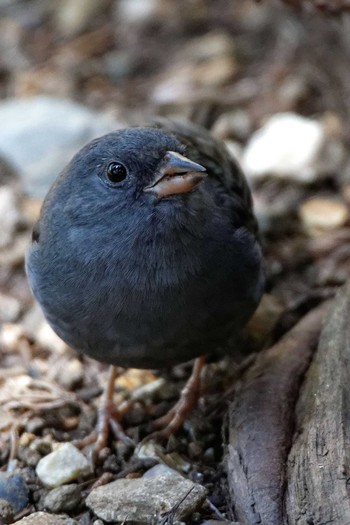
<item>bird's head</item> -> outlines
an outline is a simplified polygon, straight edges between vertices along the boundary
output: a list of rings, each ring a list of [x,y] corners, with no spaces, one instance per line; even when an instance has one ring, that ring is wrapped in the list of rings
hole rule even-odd
[[[85,187],[98,193],[104,194],[107,200],[112,199],[116,201],[127,201],[131,198],[155,204],[161,200],[176,195],[185,194],[193,190],[206,176],[206,168],[186,156],[185,147],[175,136],[155,128],[132,128],[114,132],[93,141],[77,153],[63,175],[62,182],[73,184],[83,192]]]
[[[155,128],[131,128],[113,132],[91,142],[76,154],[51,189],[44,203],[41,219],[49,224],[47,230],[53,231],[56,223],[62,235],[80,239],[92,236],[103,239],[114,234],[124,237],[142,238],[142,230],[149,236],[163,228],[169,232],[173,229],[181,229],[183,225],[188,223],[188,216],[198,216],[196,210],[204,207],[200,193],[197,194],[197,188],[207,175],[204,167],[186,156],[186,148],[174,135]]]

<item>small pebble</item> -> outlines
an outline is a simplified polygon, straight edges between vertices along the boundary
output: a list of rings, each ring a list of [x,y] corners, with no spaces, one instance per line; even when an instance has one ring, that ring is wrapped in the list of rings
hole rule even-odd
[[[203,473],[201,472],[193,472],[191,476],[191,479],[196,483],[203,483],[204,477]]]
[[[23,478],[18,474],[11,474],[0,472],[0,500],[7,502],[12,508],[15,515],[21,511],[28,505],[29,501],[29,492],[26,484]],[[3,502],[3,506],[7,507]]]
[[[32,467],[36,467],[41,459],[41,454],[37,451],[29,447],[19,447],[18,452],[18,458],[26,464],[27,466]]]
[[[27,486],[36,485],[37,485],[37,477],[33,468],[29,467],[23,467],[25,468],[21,468],[21,474],[20,474]]]
[[[316,237],[322,234],[339,228],[345,224],[349,216],[348,208],[344,203],[338,200],[326,198],[314,198],[303,202],[298,212],[305,230],[311,237]]]
[[[211,447],[206,450],[205,451],[203,455],[203,460],[208,463],[214,463],[215,461],[215,453],[214,448]]]
[[[162,448],[153,441],[152,440],[148,440],[143,443],[141,443],[140,447],[139,445],[135,451],[135,456],[139,458],[140,459],[147,459],[151,458],[158,459],[163,455],[162,452]]]
[[[38,452],[41,456],[45,456],[51,453],[52,451],[52,443],[46,438],[37,438],[30,443],[30,448]]]
[[[63,485],[52,490],[44,496],[41,507],[44,509],[57,514],[63,512],[69,512],[75,510],[79,505],[81,501],[81,490],[78,486],[74,484],[68,485]]]
[[[19,446],[26,447],[30,445],[35,438],[35,435],[29,432],[24,432],[20,437],[18,443]]]
[[[121,469],[121,463],[116,454],[109,454],[109,455],[103,464],[103,472],[109,472],[116,473],[120,471]]]
[[[74,480],[81,476],[91,473],[91,465],[85,457],[75,446],[68,442],[67,442],[40,460],[37,466],[36,471],[39,478],[43,484],[49,487],[57,487]]]
[[[29,419],[26,424],[26,431],[31,434],[36,434],[40,433],[43,429],[45,425],[45,423],[44,419],[38,416],[34,416],[34,417]]]

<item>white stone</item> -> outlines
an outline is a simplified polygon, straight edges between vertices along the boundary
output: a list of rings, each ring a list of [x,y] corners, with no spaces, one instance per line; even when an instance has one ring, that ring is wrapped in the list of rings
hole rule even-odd
[[[249,177],[257,179],[266,175],[273,175],[283,178],[290,178],[303,182],[312,182],[318,176],[318,163],[326,137],[326,132],[324,126],[321,122],[290,113],[280,113],[270,118],[261,129],[254,133],[247,145],[243,154],[242,163],[245,171]]]
[[[159,0],[119,0],[117,5],[118,13],[120,21],[124,24],[135,23],[143,23],[157,16],[159,9],[160,5]]]
[[[0,233],[0,248],[1,248],[9,244],[13,239],[16,227],[20,219],[20,214],[18,208],[17,197],[14,189],[9,186],[0,187],[0,222],[1,226]]]
[[[0,103],[0,155],[16,169],[23,179],[25,190],[33,196],[43,196],[57,176],[78,150],[92,139],[105,134],[119,126],[112,118],[97,113],[79,104],[66,100],[50,97],[38,96],[20,99],[11,99]]]
[[[37,475],[44,485],[51,488],[59,486],[74,480],[91,472],[91,466],[86,458],[75,446],[70,443],[65,443],[49,454],[40,460],[36,468]]]

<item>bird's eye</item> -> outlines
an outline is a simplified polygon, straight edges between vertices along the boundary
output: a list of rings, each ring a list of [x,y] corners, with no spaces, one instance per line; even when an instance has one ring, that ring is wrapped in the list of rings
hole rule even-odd
[[[126,168],[121,164],[117,162],[113,162],[108,165],[107,172],[107,177],[109,181],[113,183],[117,183],[122,181],[126,178],[127,174]]]

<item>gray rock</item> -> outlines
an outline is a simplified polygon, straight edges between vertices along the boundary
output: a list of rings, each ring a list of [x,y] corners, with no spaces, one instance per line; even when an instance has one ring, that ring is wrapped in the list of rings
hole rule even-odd
[[[18,458],[26,464],[27,466],[32,467],[36,467],[39,462],[41,458],[41,457],[40,453],[36,450],[32,448],[28,447],[24,447],[20,446],[18,449]]]
[[[28,496],[29,492],[25,482],[21,476],[17,474],[0,473],[0,499],[2,500],[3,506],[5,506],[4,502],[8,502],[8,503],[12,508],[15,514],[23,510],[28,504]]]
[[[81,476],[88,475],[91,471],[91,465],[82,453],[72,444],[67,442],[40,460],[35,471],[43,484],[49,487],[57,487],[74,480]]]
[[[98,517],[107,522],[144,523],[154,523],[161,518],[163,513],[168,512],[178,505],[176,512],[176,519],[182,519],[188,516],[201,506],[206,496],[206,488],[190,481],[175,473],[171,475],[163,475],[149,478],[145,477],[137,479],[121,479],[95,489],[90,493],[86,500],[86,504]]]
[[[70,518],[64,517],[55,516],[45,512],[35,512],[29,516],[22,519],[12,524],[13,525],[78,525],[77,521]]]
[[[56,488],[50,491],[43,499],[41,507],[53,513],[68,512],[73,510],[77,508],[80,503],[81,499],[81,490],[78,486],[74,484],[66,485]]]
[[[0,131],[0,155],[11,165],[16,169],[24,181],[25,190],[32,196],[44,196],[53,181],[76,152],[89,141],[118,127],[117,123],[111,118],[94,112],[85,107],[70,101],[48,97],[39,96],[29,98],[8,100],[0,104],[0,120],[2,124]]]

